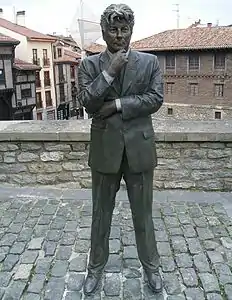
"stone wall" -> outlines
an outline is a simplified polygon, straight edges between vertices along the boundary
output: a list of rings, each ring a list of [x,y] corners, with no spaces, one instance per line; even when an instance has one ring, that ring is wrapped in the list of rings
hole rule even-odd
[[[89,143],[89,120],[75,121],[41,121],[0,122],[0,183],[35,186],[40,185],[53,185],[68,188],[91,188],[91,173],[87,163]],[[209,122],[175,121],[164,119],[157,119],[154,123],[156,143],[158,158],[158,166],[154,171],[154,189],[188,189],[232,191],[232,122],[216,121]]]

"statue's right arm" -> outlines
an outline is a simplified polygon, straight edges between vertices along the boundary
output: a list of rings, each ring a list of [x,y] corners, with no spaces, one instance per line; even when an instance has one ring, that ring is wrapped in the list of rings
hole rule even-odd
[[[104,71],[100,73],[96,76],[94,71],[93,64],[93,60],[84,59],[81,63],[79,67],[78,74],[79,93],[78,98],[81,105],[85,107],[87,112],[90,114],[94,114],[103,106],[105,97],[111,84],[111,82],[107,76]]]

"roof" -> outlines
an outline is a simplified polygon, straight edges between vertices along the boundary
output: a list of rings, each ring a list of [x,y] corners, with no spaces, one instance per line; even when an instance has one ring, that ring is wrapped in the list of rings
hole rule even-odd
[[[0,33],[0,44],[10,44],[17,45],[21,42],[17,40],[8,36],[4,35]]]
[[[35,70],[39,70],[42,68],[38,66],[25,61],[21,60],[17,58],[16,59],[15,57],[13,66],[15,69],[22,70],[31,70],[31,71]]]
[[[7,20],[6,19],[0,18],[0,26],[24,36],[25,36],[30,40],[45,41],[50,42],[54,42],[56,39],[52,37],[41,33],[28,28],[27,27],[18,25]]]
[[[85,49],[86,51],[95,54],[93,53],[97,53],[104,52],[106,48],[106,47],[105,45],[97,44],[98,43],[94,43],[90,45],[90,46]]]
[[[194,28],[178,29],[170,30],[159,33],[147,38],[137,41],[131,44],[132,48],[137,50],[146,51],[155,51],[178,50],[186,50],[209,49],[215,49],[232,48],[232,27],[198,27]]]
[[[75,52],[70,49],[65,49],[64,47],[64,54],[63,56],[53,60],[55,61],[53,62],[58,63],[79,63],[80,58],[81,60],[81,55],[79,53]]]

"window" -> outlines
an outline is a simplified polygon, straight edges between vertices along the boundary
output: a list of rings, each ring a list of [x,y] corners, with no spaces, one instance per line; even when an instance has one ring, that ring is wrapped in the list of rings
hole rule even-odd
[[[173,54],[169,54],[171,55],[167,55],[166,58],[166,69],[170,70],[171,69],[175,69],[175,55]]]
[[[191,96],[195,96],[198,95],[198,83],[190,83],[189,86],[189,93]]]
[[[57,49],[58,57],[62,57],[62,49],[60,48]]]
[[[37,92],[36,95],[36,108],[38,109],[43,108],[42,100],[41,93],[42,92]]]
[[[215,84],[215,97],[223,97],[224,95],[224,84]]]
[[[217,69],[225,69],[225,54],[215,54],[214,57],[214,68]]]
[[[50,80],[50,75],[49,71],[44,71],[44,86],[50,86],[51,85]]]
[[[193,55],[189,55],[189,70],[199,70],[200,63],[199,59],[199,55],[191,54]]]
[[[33,59],[33,64],[36,64],[37,66],[38,62],[38,53],[37,49],[32,49]]]
[[[173,108],[168,108],[168,115],[173,115]]]
[[[28,88],[26,89],[22,89],[21,92],[21,97],[22,99],[26,98],[30,98],[32,96],[31,89],[32,88]]]
[[[174,90],[174,84],[176,83],[172,82],[167,82],[166,85],[166,93],[169,94],[173,94]]]
[[[40,73],[38,72],[36,72],[36,87],[41,87]]]
[[[47,119],[50,120],[54,120],[55,118],[55,112],[53,109],[52,111],[48,111],[47,114]]]
[[[59,88],[60,92],[60,102],[65,102],[65,95],[64,84],[60,84]]]
[[[74,79],[75,79],[75,67],[76,66],[72,65],[70,67],[71,78]]]
[[[57,56],[56,55],[56,48],[57,47],[53,46],[53,57],[55,60]]]
[[[44,66],[49,66],[49,61],[48,56],[47,49],[43,49],[43,62]]]
[[[215,114],[215,119],[221,119],[221,112],[216,111]]]
[[[5,80],[4,69],[0,69],[0,84],[4,84],[5,82]]]
[[[63,81],[64,79],[63,66],[64,65],[60,64],[58,66],[58,71],[59,81]]]
[[[51,92],[49,91],[45,91],[46,106],[47,107],[53,106],[52,105]]]

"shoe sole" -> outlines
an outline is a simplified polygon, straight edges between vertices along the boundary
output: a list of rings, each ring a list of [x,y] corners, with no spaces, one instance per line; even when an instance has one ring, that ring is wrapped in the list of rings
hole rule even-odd
[[[149,283],[148,281],[148,286],[152,291],[153,292],[156,294],[161,293],[163,290],[163,286],[162,288],[158,290],[153,288]]]

